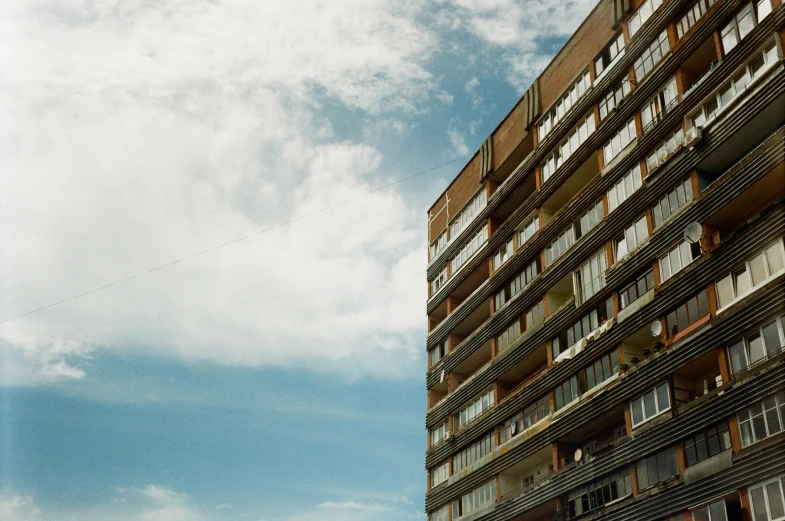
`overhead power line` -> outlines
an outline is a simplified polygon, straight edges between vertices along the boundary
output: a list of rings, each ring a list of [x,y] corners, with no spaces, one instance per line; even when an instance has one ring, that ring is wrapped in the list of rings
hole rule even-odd
[[[179,258],[175,260],[146,270],[63,299],[5,319],[0,320],[0,325],[5,324],[18,319],[77,299],[82,297],[123,283],[178,264],[237,243],[303,219],[322,213],[347,203],[407,181],[469,157],[471,153],[453,159],[441,164],[394,181],[357,195],[302,215],[281,222],[266,228],[261,229],[249,234],[198,252]]]
[[[59,330],[57,332],[64,333],[137,322],[163,318],[192,313],[207,311],[220,308],[236,306],[273,300],[287,297],[314,293],[324,291],[350,287],[384,281],[393,280],[399,277],[390,276],[354,282],[332,286],[326,286],[305,290],[284,293],[251,299],[186,309],[137,317],[109,322],[82,326],[74,328]],[[416,275],[424,275],[426,271],[419,271],[406,274]]]

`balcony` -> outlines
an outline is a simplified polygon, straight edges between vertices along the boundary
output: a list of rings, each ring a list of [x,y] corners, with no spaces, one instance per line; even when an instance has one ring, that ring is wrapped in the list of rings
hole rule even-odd
[[[674,389],[674,398],[679,412],[683,412],[701,404],[711,393],[713,396],[715,390],[723,384],[719,363],[716,351],[709,351],[678,369],[673,375]]]
[[[713,38],[709,37],[681,64],[679,71],[681,73],[684,92],[681,99],[687,98],[701,83],[707,79],[714,70],[719,60]]]

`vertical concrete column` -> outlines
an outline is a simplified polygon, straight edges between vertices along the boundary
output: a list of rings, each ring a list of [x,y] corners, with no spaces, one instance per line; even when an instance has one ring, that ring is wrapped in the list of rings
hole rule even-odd
[[[715,349],[717,356],[719,368],[722,379],[723,384],[729,382],[731,378],[731,373],[726,351],[724,347],[719,347]]]

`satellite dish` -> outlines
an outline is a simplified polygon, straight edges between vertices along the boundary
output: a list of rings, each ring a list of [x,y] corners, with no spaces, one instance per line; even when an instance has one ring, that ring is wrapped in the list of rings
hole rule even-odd
[[[701,238],[703,234],[703,229],[701,224],[697,222],[692,222],[685,228],[684,233],[684,237],[687,242],[691,244],[698,242]]]
[[[657,337],[661,336],[662,332],[662,323],[658,320],[655,321],[651,323],[651,333],[653,337]]]
[[[445,378],[445,371],[443,368],[440,375],[440,383],[443,383]]]
[[[580,461],[582,457],[583,453],[581,448],[579,448],[575,451],[574,456],[574,460],[576,463]]]

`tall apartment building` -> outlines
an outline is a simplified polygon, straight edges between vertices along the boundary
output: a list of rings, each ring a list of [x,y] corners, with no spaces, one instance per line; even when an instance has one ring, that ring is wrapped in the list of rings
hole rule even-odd
[[[785,125],[785,6],[781,0],[602,0],[429,210],[427,426],[428,431],[426,512],[430,521],[597,519],[620,521],[772,521],[785,519]]]

